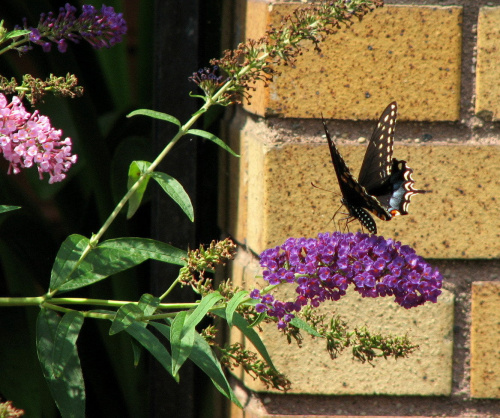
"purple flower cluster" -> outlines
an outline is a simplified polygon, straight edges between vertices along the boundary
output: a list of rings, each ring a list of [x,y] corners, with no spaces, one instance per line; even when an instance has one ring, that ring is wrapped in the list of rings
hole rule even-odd
[[[15,95],[10,104],[4,95],[0,93],[0,153],[10,162],[8,172],[16,174],[20,172],[22,168],[28,168],[36,164],[42,180],[44,172],[50,174],[49,184],[61,181],[66,177],[65,173],[77,161],[77,156],[71,154],[72,148],[71,138],[61,139],[62,131],[54,129],[47,117],[40,115],[37,110],[32,114],[26,111],[20,99]]]
[[[292,312],[299,312],[303,306],[310,305],[314,307],[327,300],[337,300],[346,293],[347,287],[352,284],[355,290],[365,297],[394,296],[397,303],[408,309],[430,301],[435,303],[441,293],[442,277],[438,270],[433,268],[410,247],[389,239],[374,235],[333,232],[320,234],[315,239],[299,238],[289,238],[283,245],[265,250],[261,255],[260,263],[264,270],[263,277],[271,286],[283,283],[295,283],[297,296],[294,302],[281,302],[269,294],[261,295],[259,290],[255,289],[250,293],[250,297],[261,300],[256,306],[256,310],[278,318],[278,328],[283,329],[294,316]]]
[[[35,43],[41,46],[45,52],[49,52],[51,48],[51,42],[56,42],[59,52],[65,52],[67,48],[67,40],[78,43],[80,39],[84,39],[97,49],[104,47],[110,47],[117,43],[121,42],[123,36],[127,31],[127,27],[126,22],[123,18],[121,13],[115,13],[114,8],[103,5],[100,12],[93,5],[83,5],[81,15],[76,17],[77,8],[67,3],[65,6],[60,8],[57,15],[51,12],[40,15],[40,20],[36,28],[28,27],[25,18],[24,23],[24,29],[30,30],[29,38],[31,42]]]

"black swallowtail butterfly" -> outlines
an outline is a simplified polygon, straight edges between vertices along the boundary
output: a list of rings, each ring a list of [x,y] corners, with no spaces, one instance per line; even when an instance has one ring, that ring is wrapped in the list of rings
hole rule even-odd
[[[381,219],[387,221],[398,215],[407,215],[411,197],[416,194],[427,192],[413,188],[412,169],[406,165],[406,161],[399,160],[392,158],[393,150],[395,126],[397,115],[397,103],[392,101],[383,112],[369,142],[357,181],[334,144],[328,131],[325,120],[322,118],[325,131],[328,142],[333,163],[342,195],[341,203],[347,208],[349,215],[347,222],[358,219],[363,227],[373,234],[377,234],[377,225],[368,210]]]

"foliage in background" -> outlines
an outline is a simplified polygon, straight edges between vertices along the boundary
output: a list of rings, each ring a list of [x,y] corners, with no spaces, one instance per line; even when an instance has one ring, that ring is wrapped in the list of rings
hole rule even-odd
[[[0,175],[0,203],[21,206],[22,210],[0,215],[0,295],[20,296],[41,294],[48,286],[54,256],[63,240],[71,233],[89,235],[98,229],[126,189],[128,165],[136,158],[147,160],[151,154],[151,124],[146,120],[131,120],[124,116],[134,108],[151,105],[152,77],[152,6],[138,1],[124,18],[138,30],[134,38],[103,50],[95,50],[86,42],[70,46],[63,55],[55,47],[51,53],[46,53],[38,46],[20,57],[15,51],[0,56],[0,74],[10,80],[14,76],[20,85],[26,73],[43,81],[50,77],[66,77],[68,73],[76,76],[86,94],[73,100],[47,96],[35,106],[42,114],[50,116],[52,123],[73,139],[74,151],[79,158],[64,182],[51,185],[38,180],[37,170],[25,170],[21,176]],[[143,383],[146,371],[144,361],[134,368],[129,339],[120,335],[110,338],[107,329],[89,320],[82,329],[78,345],[88,387],[88,416],[99,414],[127,416],[139,416],[147,399]],[[57,412],[37,359],[35,341],[36,307],[1,310],[0,331],[9,344],[0,344],[0,397],[14,401],[14,405],[23,409],[28,417],[57,416]],[[91,297],[98,294],[113,299],[127,299],[147,290],[147,268],[128,271],[93,288],[82,289],[74,296]],[[34,27],[42,13],[64,6],[65,1],[3,0],[0,18],[9,29],[22,24],[22,16]],[[149,207],[145,205],[138,216],[128,222],[120,220],[108,232],[108,236],[143,236],[149,232]],[[128,11],[121,0],[105,1],[117,11]],[[7,173],[8,164],[0,158],[0,173]],[[100,10],[102,1],[85,1],[80,4],[93,3]],[[134,42],[135,55],[130,55],[129,42]],[[31,113],[35,110],[27,104],[26,109]],[[134,68],[142,70],[131,73]]]

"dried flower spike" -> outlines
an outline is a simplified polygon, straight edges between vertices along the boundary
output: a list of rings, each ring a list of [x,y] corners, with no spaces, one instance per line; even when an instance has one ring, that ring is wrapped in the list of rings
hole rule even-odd
[[[271,27],[262,38],[255,40],[250,39],[233,50],[226,50],[221,58],[211,60],[210,64],[217,67],[231,78],[231,83],[225,86],[224,96],[229,103],[239,103],[244,97],[248,102],[251,98],[250,91],[255,90],[254,84],[258,81],[263,81],[266,85],[277,74],[276,65],[291,65],[300,54],[305,47],[303,41],[308,40],[312,42],[315,50],[319,51],[319,43],[329,34],[333,33],[343,24],[349,25],[355,17],[359,19],[376,8],[383,5],[383,0],[339,0],[337,1],[325,1],[308,4],[298,9],[292,14],[283,18],[281,24],[275,27]]]
[[[0,402],[0,417],[11,418],[18,418],[24,416],[24,411],[16,408],[12,405],[12,401],[9,401],[5,402]]]
[[[64,77],[58,77],[52,74],[44,80],[34,77],[29,74],[23,75],[23,79],[20,86],[15,78],[8,79],[0,75],[0,90],[4,93],[12,95],[17,94],[20,100],[26,99],[33,105],[43,100],[44,95],[50,92],[57,96],[73,98],[83,96],[83,87],[79,86],[76,76],[69,73]]]
[[[230,260],[234,259],[236,249],[236,245],[228,238],[221,241],[212,241],[207,249],[202,245],[196,250],[188,250],[187,265],[180,269],[180,282],[186,285],[190,285],[197,291],[202,294],[207,293],[211,288],[211,280],[205,277],[206,272],[214,272],[217,265],[224,265]]]

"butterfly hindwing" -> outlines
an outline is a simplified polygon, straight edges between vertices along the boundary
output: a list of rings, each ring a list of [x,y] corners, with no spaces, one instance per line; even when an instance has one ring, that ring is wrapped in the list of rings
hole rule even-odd
[[[413,170],[407,165],[406,161],[394,159],[393,158],[390,178],[386,181],[385,192],[381,191],[380,194],[377,194],[377,198],[381,204],[385,207],[393,217],[399,215],[407,215],[411,199],[415,194],[424,193],[427,191],[415,189],[414,184],[415,182],[412,177]]]

